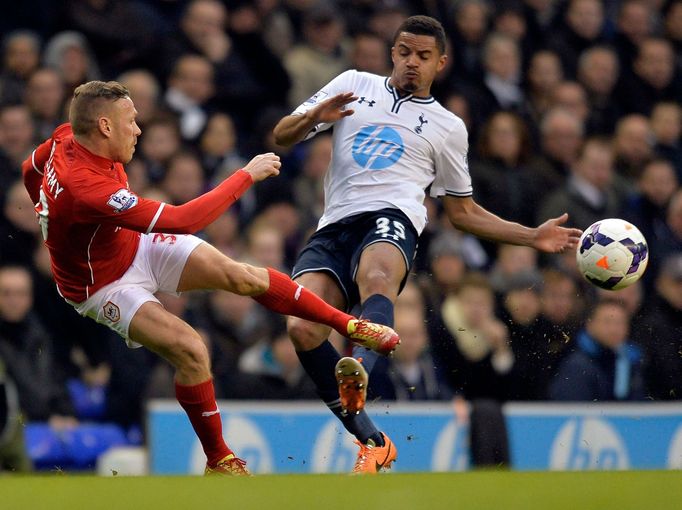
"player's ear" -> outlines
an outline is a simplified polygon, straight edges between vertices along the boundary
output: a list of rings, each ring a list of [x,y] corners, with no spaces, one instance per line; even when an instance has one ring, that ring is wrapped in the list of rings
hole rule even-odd
[[[445,66],[447,62],[447,58],[448,58],[446,54],[442,54],[439,58],[439,61],[437,67],[437,72],[440,72]]]
[[[106,137],[110,137],[112,132],[111,127],[111,120],[107,117],[98,117],[98,129],[101,134]]]

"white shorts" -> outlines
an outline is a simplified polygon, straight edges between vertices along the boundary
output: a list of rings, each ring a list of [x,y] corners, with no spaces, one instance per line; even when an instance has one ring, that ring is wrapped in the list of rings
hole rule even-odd
[[[146,302],[159,302],[154,294],[159,291],[178,295],[177,287],[188,257],[197,246],[201,244],[202,240],[192,235],[158,234],[141,234],[140,243],[135,257],[131,265],[121,278],[101,288],[86,300],[78,304],[69,302],[80,315],[89,317],[112,329],[125,339],[129,347],[134,348],[142,346],[129,338],[129,327],[132,319],[139,308]]]

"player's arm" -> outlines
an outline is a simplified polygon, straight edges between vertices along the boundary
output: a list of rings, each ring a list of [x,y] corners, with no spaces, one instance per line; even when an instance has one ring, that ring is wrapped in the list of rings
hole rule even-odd
[[[531,228],[505,220],[487,210],[475,202],[468,168],[467,157],[468,145],[466,128],[460,119],[456,119],[452,130],[445,139],[443,145],[434,157],[436,177],[431,189],[432,196],[443,196],[445,211],[451,223],[459,229],[488,240],[532,247],[542,251],[553,253],[577,246],[581,234],[580,230],[561,227],[568,219],[567,214],[549,220],[538,227]]]
[[[275,136],[275,140],[278,145],[287,147],[296,144],[304,139],[318,126],[324,124],[332,124],[338,120],[353,114],[354,110],[344,108],[349,104],[357,100],[357,97],[351,92],[345,92],[336,95],[319,103],[313,108],[301,113],[296,113],[287,116],[280,120],[273,130]]]
[[[77,204],[79,213],[90,220],[110,224],[145,233],[157,232],[187,234],[201,230],[214,221],[237,200],[254,183],[274,175],[278,175],[281,164],[277,155],[271,153],[256,156],[243,169],[239,170],[212,190],[180,206],[176,206],[139,197],[112,180],[103,181],[95,188],[90,188],[86,183],[81,183],[79,197]]]
[[[288,147],[313,136],[317,133],[331,127],[336,121],[353,114],[354,110],[345,107],[358,99],[351,91],[356,89],[356,82],[357,72],[353,70],[348,70],[337,76],[314,95],[296,108],[292,114],[282,118],[273,130],[275,140],[278,145]]]
[[[536,228],[531,228],[505,220],[492,213],[476,203],[472,197],[466,197],[444,196],[444,207],[449,220],[457,228],[488,240],[512,244],[529,246],[544,252],[554,253],[559,252],[567,248],[575,248],[582,232],[578,229],[566,228],[559,226],[567,221],[568,216],[565,212],[561,217],[551,219]]]
[[[39,200],[40,187],[42,182],[44,171],[44,167],[50,155],[52,143],[52,139],[48,139],[37,147],[22,163],[22,174],[24,184],[34,204],[36,204]]]
[[[24,184],[34,204],[38,203],[39,199],[40,187],[42,183],[45,165],[50,156],[55,139],[64,135],[68,135],[71,131],[70,124],[64,123],[56,128],[52,137],[48,139],[38,146],[22,163],[22,173]]]

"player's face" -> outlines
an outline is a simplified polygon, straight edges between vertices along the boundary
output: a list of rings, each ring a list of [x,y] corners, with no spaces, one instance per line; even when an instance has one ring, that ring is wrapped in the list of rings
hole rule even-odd
[[[409,93],[419,97],[429,96],[431,85],[437,73],[442,70],[445,65],[447,57],[439,52],[435,37],[426,35],[417,35],[406,32],[402,32],[398,37],[391,51],[393,66],[391,78],[391,84],[403,92]]]
[[[111,115],[111,135],[109,140],[112,160],[126,164],[131,160],[134,152],[138,137],[142,132],[136,122],[136,118],[137,112],[131,99],[129,98],[122,98],[113,103]]]

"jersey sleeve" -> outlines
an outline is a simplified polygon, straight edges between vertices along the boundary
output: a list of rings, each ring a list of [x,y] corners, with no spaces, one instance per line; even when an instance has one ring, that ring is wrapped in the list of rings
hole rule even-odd
[[[463,197],[468,197],[472,195],[473,191],[471,178],[468,167],[468,137],[466,127],[460,119],[456,118],[457,124],[444,140],[442,147],[436,152],[434,160],[436,176],[431,186],[430,195],[434,197],[446,196]]]
[[[22,174],[24,184],[34,204],[36,204],[39,200],[40,187],[42,182],[44,171],[44,166],[48,159],[50,154],[53,142],[52,137],[42,143],[33,151],[22,164]]]
[[[184,234],[197,232],[215,220],[246,191],[253,182],[251,176],[243,170],[239,170],[214,189],[181,206],[175,206],[154,200],[147,199],[139,196],[117,181],[91,172],[84,172],[78,183],[75,204],[75,212],[84,222],[111,224],[143,233],[158,232]]]
[[[37,147],[27,158],[22,164],[22,173],[24,184],[34,204],[39,201],[39,194],[44,172],[44,167],[50,156],[54,142],[62,137],[71,133],[70,124],[66,123],[56,128],[52,136]]]
[[[310,98],[296,108],[291,115],[302,115],[316,106],[323,101],[338,94],[346,92],[352,92],[354,89],[355,78],[357,71],[353,70],[349,70],[339,75],[326,85]],[[334,123],[320,123],[312,128],[303,140],[310,139],[318,133],[329,129]]]

